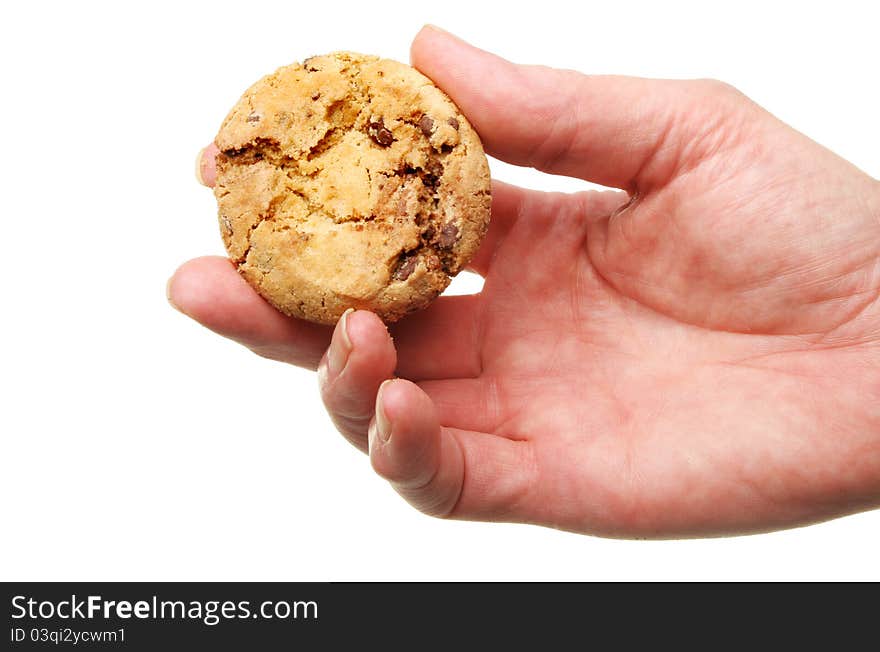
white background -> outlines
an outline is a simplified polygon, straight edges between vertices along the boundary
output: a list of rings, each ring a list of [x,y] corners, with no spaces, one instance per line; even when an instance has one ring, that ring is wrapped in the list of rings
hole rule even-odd
[[[880,176],[880,53],[876,2],[795,3],[459,2],[254,2],[228,3],[57,3],[3,3],[2,59],[2,282],[0,432],[0,579],[161,580],[531,579],[880,579],[880,510],[792,531],[727,539],[649,542],[604,540],[529,526],[436,521],[413,511],[371,472],[367,459],[336,435],[320,404],[313,374],[258,358],[196,325],[166,305],[166,278],[188,257],[222,251],[212,194],[193,181],[194,154],[211,140],[227,110],[250,83],[280,65],[330,50],[351,49],[407,61],[409,41],[423,23],[432,22],[513,60],[608,73],[671,77],[717,77],[733,83],[770,110],[873,175]],[[496,177],[534,187],[572,190],[585,184],[493,164]]]

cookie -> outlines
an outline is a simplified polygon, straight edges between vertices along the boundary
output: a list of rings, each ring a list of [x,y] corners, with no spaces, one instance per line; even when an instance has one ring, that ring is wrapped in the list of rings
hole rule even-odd
[[[219,149],[215,190],[222,236],[230,258],[244,278],[271,304],[290,316],[332,325],[347,308],[372,310],[388,323],[427,306],[474,255],[488,225],[491,203],[489,168],[479,137],[451,100],[420,72],[400,62],[340,51],[284,67],[258,81],[242,97],[223,122],[215,141]]]

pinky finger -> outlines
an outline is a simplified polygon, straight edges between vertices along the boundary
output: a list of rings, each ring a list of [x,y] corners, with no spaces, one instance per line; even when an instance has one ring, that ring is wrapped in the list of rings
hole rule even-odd
[[[531,442],[515,441],[489,434],[441,427],[432,400],[416,385],[401,378],[383,382],[377,397],[376,415],[369,432],[369,449],[372,466],[378,474],[388,480],[399,494],[417,509],[432,516],[484,520],[524,520],[523,508],[536,483],[537,476]]]

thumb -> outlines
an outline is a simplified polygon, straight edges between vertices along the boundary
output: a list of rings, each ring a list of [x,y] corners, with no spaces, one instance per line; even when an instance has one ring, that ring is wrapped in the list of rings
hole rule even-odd
[[[630,191],[663,185],[680,171],[723,144],[723,124],[746,110],[758,108],[731,87],[716,81],[672,81],[613,76],[588,76],[572,71],[536,66],[517,65],[474,47],[436,27],[425,26],[416,37],[411,47],[411,63],[440,86],[459,106],[481,136],[488,153],[513,164],[531,166],[549,173],[567,175]]]
[[[441,427],[433,400],[418,385],[402,379],[386,380],[380,387],[376,400],[376,414],[368,432],[370,461],[375,471],[391,483],[395,490],[414,507],[430,515],[463,519],[496,520],[520,520],[529,518],[534,508],[538,478],[536,457],[532,443],[526,440],[514,440],[492,434]]]

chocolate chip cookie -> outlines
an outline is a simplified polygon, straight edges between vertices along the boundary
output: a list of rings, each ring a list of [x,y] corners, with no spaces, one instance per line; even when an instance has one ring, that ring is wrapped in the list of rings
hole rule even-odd
[[[215,140],[219,149],[215,190],[222,236],[230,257],[244,278],[269,302],[288,315],[330,325],[348,308],[372,310],[389,323],[428,305],[473,256],[488,225],[491,200],[489,170],[479,137],[451,100],[420,72],[400,62],[340,51],[281,68],[250,87],[225,119]]]

